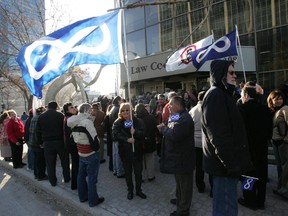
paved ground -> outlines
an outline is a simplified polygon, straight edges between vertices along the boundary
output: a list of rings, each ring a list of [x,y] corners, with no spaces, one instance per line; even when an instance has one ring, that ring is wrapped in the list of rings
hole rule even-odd
[[[59,201],[56,197],[48,195],[46,191],[47,190],[43,190],[39,187],[35,187],[32,181],[28,179],[24,178],[20,175],[14,174],[10,169],[0,166],[0,189],[1,199],[0,203],[1,215],[10,216],[26,215],[33,216],[72,216],[83,216],[82,210],[81,212],[71,206]]]
[[[100,195],[105,197],[105,202],[96,207],[90,208],[87,203],[80,203],[78,199],[77,192],[70,189],[70,183],[62,183],[61,167],[58,160],[57,167],[57,171],[58,185],[55,187],[50,186],[49,181],[42,181],[40,182],[34,179],[33,172],[24,168],[20,169],[13,169],[11,163],[7,163],[1,157],[0,165],[8,168],[16,174],[33,182],[35,186],[40,187],[52,196],[54,196],[66,204],[72,205],[78,209],[83,209],[83,215],[87,215],[120,216],[157,216],[166,216],[175,210],[175,206],[169,203],[170,199],[174,198],[175,190],[175,182],[172,175],[163,174],[159,172],[158,163],[155,164],[156,174],[156,179],[152,182],[144,182],[142,187],[143,191],[148,197],[146,201],[136,196],[130,201],[126,199],[127,192],[125,180],[116,178],[108,169],[108,163],[101,164],[100,167],[98,182],[97,186]],[[258,215],[273,215],[278,216],[287,215],[288,207],[288,202],[273,194],[272,190],[276,184],[277,175],[276,172],[276,167],[273,165],[269,165],[269,182],[267,185],[267,198],[265,210],[259,210],[255,211],[239,206],[239,215],[251,216]],[[196,187],[194,185],[193,199],[191,207],[191,215],[196,216],[202,216],[211,215],[211,209],[212,200],[209,196],[209,187],[204,194],[199,194]],[[241,195],[240,184],[239,185],[239,196]],[[155,157],[155,161],[157,162],[159,158]]]

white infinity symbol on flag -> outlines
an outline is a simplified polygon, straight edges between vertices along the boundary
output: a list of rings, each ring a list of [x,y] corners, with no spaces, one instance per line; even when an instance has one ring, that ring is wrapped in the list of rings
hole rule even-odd
[[[223,52],[227,51],[230,47],[231,46],[231,42],[227,36],[224,36],[221,38],[213,44],[207,49],[205,49],[198,53],[198,55],[197,55],[195,60],[199,63],[208,55],[211,49],[213,49],[220,53]],[[218,47],[217,44],[221,41],[223,41],[225,45],[222,47]]]
[[[105,24],[99,26],[102,31],[103,33],[103,39],[101,43],[96,47],[89,47],[81,45],[73,47],[77,42],[83,38],[83,35],[87,35],[94,31],[98,26],[93,26],[80,30],[72,36],[70,40],[65,43],[58,39],[54,40],[53,38],[46,40],[42,40],[36,41],[27,47],[24,56],[30,76],[36,80],[40,79],[44,74],[57,67],[61,62],[63,56],[69,52],[81,52],[89,54],[98,54],[104,52],[109,47],[111,39],[110,31],[107,25]],[[50,57],[48,58],[54,60],[49,62],[41,71],[37,72],[34,67],[31,63],[31,59],[30,58],[33,51],[40,45],[52,45],[51,50],[47,53]]]
[[[134,126],[133,125],[133,121],[132,120],[128,120],[124,122],[124,127],[127,128]]]

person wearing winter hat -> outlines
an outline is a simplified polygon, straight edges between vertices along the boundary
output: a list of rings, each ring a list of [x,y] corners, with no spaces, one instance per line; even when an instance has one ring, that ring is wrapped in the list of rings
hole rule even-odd
[[[235,91],[237,76],[234,69],[234,61],[216,60],[211,63],[210,77],[212,86],[205,95],[202,106],[202,127],[204,135],[203,148],[203,163],[204,171],[213,176],[213,215],[228,215],[233,216],[238,214],[237,191],[237,185],[239,177],[245,172],[253,168],[250,157],[247,137],[244,123],[241,115],[236,105],[236,101],[233,96]]]

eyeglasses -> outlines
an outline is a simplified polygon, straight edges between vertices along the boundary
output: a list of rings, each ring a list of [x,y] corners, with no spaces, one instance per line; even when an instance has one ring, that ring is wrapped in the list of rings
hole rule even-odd
[[[228,71],[229,74],[232,75],[236,74],[235,71]]]
[[[129,112],[131,110],[127,109],[125,110],[121,110],[121,112]]]

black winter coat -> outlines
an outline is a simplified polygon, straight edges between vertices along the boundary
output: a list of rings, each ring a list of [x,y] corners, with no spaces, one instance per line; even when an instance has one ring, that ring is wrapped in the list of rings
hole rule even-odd
[[[147,112],[143,116],[139,117],[142,121],[143,119],[144,127],[144,136],[145,134],[143,145],[143,153],[151,153],[155,151],[156,149],[156,134],[159,134],[159,132],[157,128],[157,123],[155,117]],[[138,115],[137,116],[138,118]]]
[[[112,131],[113,140],[118,141],[119,149],[119,153],[120,157],[123,162],[131,162],[134,160],[142,160],[143,149],[142,148],[144,137],[144,125],[142,120],[137,118],[133,118],[133,126],[135,130],[134,134],[133,136],[135,140],[134,147],[134,152],[133,154],[132,148],[132,144],[127,142],[128,138],[131,138],[132,136],[130,132],[130,128],[125,128],[124,124],[125,120],[121,118],[117,118],[113,124]]]
[[[243,104],[237,105],[240,111],[244,120],[246,130],[248,138],[249,148],[251,159],[253,164],[256,169],[256,173],[257,177],[262,177],[264,174],[267,178],[267,170],[268,161],[267,157],[268,151],[268,142],[272,137],[272,117],[271,113],[267,107],[261,104],[256,100],[253,99]]]
[[[231,62],[220,60],[211,62],[211,74],[213,86],[206,92],[202,105],[202,127],[205,137],[203,143],[203,163],[204,171],[212,175],[232,177],[238,178],[242,174],[249,170],[253,169],[253,166],[251,162],[248,143],[245,126],[241,115],[236,105],[236,100],[232,97],[235,87],[225,83],[227,71]]]
[[[64,119],[64,115],[61,113],[57,111],[52,109],[48,109],[48,110],[41,114],[38,119],[36,128],[37,136],[38,141],[42,144],[42,142],[47,141],[51,141],[60,140],[64,142],[64,134],[63,129]]]
[[[161,128],[161,132],[164,137],[164,141],[162,146],[160,164],[160,171],[165,173],[184,174],[192,174],[195,167],[195,153],[194,130],[194,123],[192,118],[185,108],[180,114],[180,117],[178,121],[174,122],[173,123],[169,117],[168,125]]]

